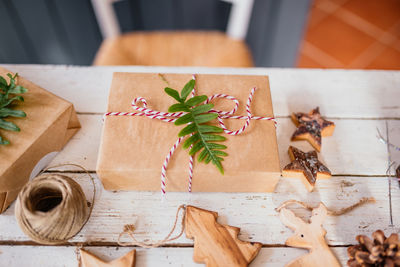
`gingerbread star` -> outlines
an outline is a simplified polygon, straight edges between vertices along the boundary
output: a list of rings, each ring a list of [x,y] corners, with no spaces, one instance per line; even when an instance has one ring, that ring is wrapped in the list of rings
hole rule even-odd
[[[80,249],[80,251],[82,267],[134,267],[135,265],[135,250],[133,250],[128,253],[122,257],[118,259],[109,262],[105,262],[100,259],[92,254],[84,250]]]
[[[331,177],[331,173],[329,169],[318,160],[317,152],[315,150],[306,153],[290,145],[288,152],[292,162],[283,168],[282,175],[286,177],[293,177],[300,178],[310,193],[314,188],[316,180],[322,178],[327,178]]]
[[[321,115],[319,111],[319,106],[307,114],[299,112],[300,113],[293,113],[291,117],[293,122],[295,123],[298,128],[293,134],[291,140],[294,141],[302,140],[306,140],[319,152],[321,149],[321,137],[332,136],[335,126],[333,122],[325,120]]]

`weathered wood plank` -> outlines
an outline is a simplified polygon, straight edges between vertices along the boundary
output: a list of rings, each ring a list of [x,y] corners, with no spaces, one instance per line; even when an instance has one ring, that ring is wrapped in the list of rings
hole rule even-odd
[[[124,224],[136,223],[138,239],[162,239],[168,232],[175,217],[176,209],[182,202],[219,212],[219,222],[242,227],[240,238],[249,241],[257,241],[267,245],[282,245],[292,232],[281,223],[274,209],[282,202],[292,198],[316,205],[321,201],[334,210],[351,205],[362,197],[375,197],[376,203],[368,204],[340,217],[328,217],[324,225],[327,230],[327,240],[330,245],[345,245],[354,244],[356,234],[370,234],[378,228],[388,233],[400,231],[400,189],[392,178],[392,214],[389,210],[387,177],[352,177],[352,175],[385,175],[387,166],[386,147],[376,139],[376,127],[385,135],[385,117],[400,118],[400,109],[398,105],[396,84],[400,82],[400,72],[321,70],[172,68],[156,67],[103,67],[95,68],[52,66],[6,65],[10,69],[19,73],[51,91],[73,102],[80,112],[102,113],[105,109],[107,97],[113,71],[160,72],[187,72],[253,74],[270,74],[275,113],[280,116],[287,116],[293,111],[306,111],[320,104],[322,113],[330,117],[339,117],[343,119],[333,119],[337,125],[333,137],[324,138],[320,156],[334,174],[350,174],[333,177],[329,180],[318,181],[315,192],[308,193],[299,180],[282,178],[275,192],[266,194],[188,193],[168,193],[166,202],[160,203],[160,192],[111,192],[103,190],[101,184],[97,181],[98,195],[92,217],[82,231],[71,242],[115,243]],[[74,247],[0,246],[0,265],[23,266],[76,266]],[[52,164],[71,162],[81,164],[91,170],[95,168],[101,132],[101,115],[79,115],[83,128],[57,157]],[[194,266],[192,259],[192,248],[164,248],[138,251],[138,266]],[[275,247],[262,249],[252,266],[280,266],[305,252],[289,248]],[[0,242],[22,242],[29,240],[18,227],[14,217],[14,204],[0,218]],[[282,166],[288,162],[287,149],[289,143],[305,150],[312,149],[306,142],[288,142],[295,126],[286,118],[280,118],[277,132]],[[390,139],[392,143],[400,145],[400,120],[388,120]],[[123,254],[127,249],[96,247],[93,251],[111,259]],[[88,178],[83,174],[68,174],[75,177],[89,197],[92,189]],[[171,245],[193,246],[192,240],[183,237]],[[345,248],[334,248],[342,263],[347,259]],[[294,208],[295,213],[304,218],[310,214],[299,208]],[[400,163],[400,152],[392,151],[392,159]],[[395,225],[390,226],[390,214]],[[23,252],[30,257],[20,257]]]
[[[307,111],[317,106],[321,107],[323,115],[330,117],[351,118],[371,118],[400,117],[400,108],[398,101],[398,85],[400,81],[400,71],[346,70],[296,69],[253,68],[249,69],[231,68],[146,67],[140,66],[118,67],[78,67],[46,65],[3,65],[3,66],[19,73],[32,81],[54,93],[73,102],[79,112],[105,112],[108,94],[113,71],[138,72],[157,72],[235,74],[270,75],[271,89],[274,108],[276,116],[287,116],[296,111]]]
[[[327,165],[334,174],[369,175],[384,175],[387,168],[387,161],[386,147],[379,142],[376,136],[376,126],[385,130],[385,125],[383,121],[379,120],[347,120],[335,119],[336,128],[332,137],[323,138],[322,150],[319,156]],[[80,115],[79,118],[83,127],[73,138],[56,158],[51,165],[55,165],[69,162],[81,164],[90,170],[95,170],[99,145],[101,136],[102,122],[102,115]],[[290,162],[287,151],[289,144],[305,150],[311,150],[312,148],[306,141],[290,142],[290,137],[296,128],[289,118],[278,118],[277,134],[282,168]]]
[[[96,178],[98,195],[91,218],[82,231],[70,241],[75,242],[116,242],[119,234],[125,224],[135,224],[138,239],[162,239],[169,232],[174,220],[177,207],[182,204],[189,204],[210,210],[219,212],[219,223],[241,227],[240,239],[271,245],[283,245],[286,238],[290,236],[292,232],[281,223],[275,208],[288,199],[301,200],[316,206],[321,200],[329,208],[336,210],[351,205],[363,197],[374,197],[376,202],[365,205],[339,217],[328,216],[323,226],[327,231],[327,240],[330,245],[347,245],[355,242],[355,234],[369,234],[376,229],[392,232],[394,228],[389,226],[389,205],[386,178],[382,177],[332,177],[331,179],[318,181],[314,192],[310,193],[305,189],[301,181],[296,179],[282,178],[275,192],[262,194],[244,193],[167,193],[167,200],[161,203],[161,196],[159,192],[143,192],[127,191],[113,192],[104,190]],[[29,240],[20,230],[14,219],[14,203],[0,218],[0,240],[25,241]],[[88,177],[83,174],[69,174],[80,183],[89,199],[93,189]],[[311,214],[296,206],[292,209],[301,217],[306,218]],[[182,237],[172,244],[193,244],[192,240]],[[397,199],[400,195],[400,189],[395,189],[392,193]]]
[[[390,153],[391,161],[394,162],[393,167],[391,170],[391,174],[394,175],[395,173],[395,169],[400,166],[400,150],[398,149],[400,146],[400,120],[388,120],[388,126],[389,142],[398,148],[390,147]],[[394,178],[391,180],[392,200],[392,214],[393,224],[399,228],[400,222],[400,194],[396,194],[400,189],[400,179]],[[381,131],[382,135],[386,138],[386,133]],[[389,181],[387,181],[388,186],[389,188]],[[386,146],[383,143],[382,146]]]
[[[78,265],[77,256],[75,247],[62,247],[24,246],[0,246],[0,266],[15,266],[34,267],[38,266],[45,267],[74,267]],[[136,266],[144,267],[157,266],[181,266],[190,267],[203,266],[193,262],[192,258],[193,254],[193,248],[157,248],[155,249],[137,249],[136,260]],[[249,266],[253,267],[264,266],[271,266],[280,267],[306,252],[304,250],[292,248],[262,248],[259,254]],[[109,261],[122,256],[130,251],[133,248],[101,247],[85,247],[85,250],[95,254],[105,260]],[[344,267],[347,260],[346,248],[342,247],[337,247],[332,249]],[[30,257],[20,256],[22,255],[30,255]]]

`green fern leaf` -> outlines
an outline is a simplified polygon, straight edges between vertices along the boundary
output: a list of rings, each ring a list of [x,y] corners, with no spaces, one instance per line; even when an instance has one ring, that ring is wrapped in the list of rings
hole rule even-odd
[[[182,101],[179,95],[179,92],[171,88],[166,87],[164,90],[168,95],[172,97],[179,102],[183,102]]]
[[[10,81],[8,84],[5,78],[0,76],[0,129],[8,130],[13,131],[19,132],[21,130],[15,123],[4,120],[5,118],[10,117],[26,117],[26,113],[22,111],[13,109],[12,104],[16,101],[24,101],[23,97],[19,95],[14,94],[22,94],[28,91],[27,89],[20,85],[16,85],[16,81],[15,81],[19,74],[15,74],[13,77],[9,72],[7,75]],[[9,141],[4,139],[0,135],[0,145],[5,145],[9,144]]]
[[[207,96],[203,95],[193,97],[185,100],[192,91],[195,85],[195,80],[190,80],[181,91],[180,96],[179,96],[177,91],[168,87],[164,89],[166,93],[179,102],[169,107],[168,111],[171,112],[182,111],[187,113],[175,121],[175,125],[182,125],[187,124],[178,134],[179,137],[190,135],[183,144],[183,148],[186,149],[190,147],[189,154],[194,155],[199,152],[198,161],[207,163],[212,162],[223,175],[224,171],[222,164],[223,158],[229,154],[221,150],[227,149],[227,146],[214,142],[226,141],[225,137],[217,134],[224,131],[219,127],[206,124],[218,118],[218,114],[214,113],[207,113],[213,108],[213,104],[200,104],[207,100]]]
[[[193,114],[196,115],[203,113],[205,113],[209,111],[213,108],[214,105],[212,104],[206,104],[202,105],[195,107],[192,111]]]
[[[176,125],[180,125],[190,123],[188,122],[193,122],[194,119],[191,113],[188,113],[176,120],[174,124]]]
[[[0,136],[0,145],[8,145],[9,143],[9,141],[5,140]]]
[[[199,96],[196,96],[192,98],[191,98],[185,102],[185,104],[191,107],[192,107],[201,103],[205,101],[206,99],[207,101],[207,96],[203,95]]]
[[[12,117],[26,117],[26,113],[22,111],[18,110],[15,110],[7,108],[4,108],[0,109],[0,118],[5,118],[9,116]]]
[[[176,112],[181,111],[188,112],[190,111],[189,108],[184,105],[185,104],[177,103],[179,104],[175,104],[169,107],[168,112]]]
[[[183,148],[186,149],[190,147],[190,146],[198,141],[199,141],[200,137],[201,136],[197,133],[193,135],[187,139],[185,141],[183,145]]]
[[[203,123],[211,121],[217,118],[218,116],[218,114],[214,113],[207,113],[205,114],[200,114],[196,116],[195,117],[194,119],[196,123],[200,124]]]
[[[178,136],[181,137],[185,136],[192,133],[192,132],[196,132],[197,130],[196,124],[189,124],[178,133]]]
[[[195,80],[191,79],[184,87],[181,91],[181,100],[184,101],[186,100],[187,96],[191,93],[194,88],[195,84]]]

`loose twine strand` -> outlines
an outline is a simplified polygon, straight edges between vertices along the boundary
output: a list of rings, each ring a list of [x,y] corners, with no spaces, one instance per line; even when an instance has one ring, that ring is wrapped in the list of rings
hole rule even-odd
[[[154,248],[159,247],[171,241],[173,241],[179,238],[183,235],[185,227],[186,205],[180,205],[177,210],[174,223],[172,229],[164,239],[154,242],[149,242],[149,243],[137,240],[134,233],[135,229],[134,225],[130,224],[124,225],[123,232],[119,234],[118,241],[119,246],[138,246],[144,248]],[[363,197],[356,203],[347,207],[343,208],[339,210],[332,210],[327,207],[328,215],[335,216],[339,216],[344,214],[366,203],[370,202],[372,203],[376,201],[374,197]],[[276,210],[278,212],[283,208],[289,205],[293,204],[297,204],[303,207],[308,210],[312,211],[316,207],[312,207],[312,206],[301,201],[295,200],[289,200],[282,203]],[[181,229],[179,233],[175,237],[171,237],[175,230],[178,224],[179,215],[181,210],[183,210],[181,222]],[[124,235],[130,236],[132,242],[122,242],[121,240]]]
[[[93,176],[83,167],[77,164],[61,164],[55,166],[49,167],[42,171],[40,175],[25,185],[18,197],[15,210],[15,216],[22,230],[33,240],[42,244],[58,244],[63,243],[80,232],[91,216],[94,205],[96,194],[96,188]],[[93,193],[92,202],[89,208],[85,195],[80,185],[71,178],[65,175],[49,173],[43,174],[47,170],[64,166],[74,166],[83,170],[89,176],[93,186]]]
[[[123,232],[119,234],[118,240],[118,244],[122,246],[138,246],[144,248],[155,248],[163,245],[171,241],[173,241],[179,238],[183,235],[185,227],[186,207],[186,205],[180,205],[177,210],[174,224],[171,230],[165,238],[161,240],[154,242],[149,243],[141,241],[138,241],[135,237],[134,232],[135,228],[133,224],[128,224],[124,226],[124,228]],[[181,228],[180,233],[173,237],[171,237],[175,230],[178,224],[179,215],[181,210],[182,210]],[[128,235],[131,239],[133,241],[129,242],[121,242],[121,238],[125,235]]]
[[[351,211],[352,210],[364,204],[369,202],[372,203],[376,202],[375,198],[371,197],[363,197],[357,202],[347,207],[343,208],[339,210],[334,210],[327,208],[328,214],[328,215],[335,216],[339,216]],[[279,212],[282,208],[284,208],[289,205],[296,204],[297,204],[301,206],[307,210],[311,211],[316,208],[304,202],[296,200],[289,200],[284,202],[275,210]]]

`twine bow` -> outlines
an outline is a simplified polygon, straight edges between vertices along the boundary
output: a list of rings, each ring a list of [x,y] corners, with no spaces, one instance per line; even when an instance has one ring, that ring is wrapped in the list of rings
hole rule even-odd
[[[206,100],[206,104],[217,98],[221,98],[233,101],[235,104],[234,108],[230,111],[223,111],[212,109],[207,113],[217,113],[218,115],[217,119],[221,127],[226,134],[234,136],[241,134],[245,131],[250,124],[250,120],[262,120],[273,121],[276,126],[276,121],[274,117],[253,116],[250,107],[256,88],[257,87],[253,87],[250,92],[246,105],[247,116],[242,116],[234,115],[239,107],[239,102],[235,97],[224,94],[215,94],[211,96]],[[137,97],[132,101],[131,106],[137,112],[108,112],[104,114],[104,118],[108,116],[145,116],[151,119],[156,119],[170,123],[174,122],[179,118],[185,115],[185,112],[174,112],[172,113],[153,110],[147,107],[147,102],[145,98],[141,97]],[[174,145],[172,146],[163,163],[161,170],[161,191],[164,197],[166,191],[166,172],[168,164],[174,152],[181,142],[190,135],[186,135],[178,138]],[[235,131],[230,130],[224,125],[223,119],[241,119],[245,120],[244,125],[239,129]],[[191,155],[189,159],[189,164],[188,191],[191,192],[192,190],[193,166],[194,156]],[[195,97],[195,87],[191,93],[191,97]],[[195,74],[192,79],[196,79]]]

